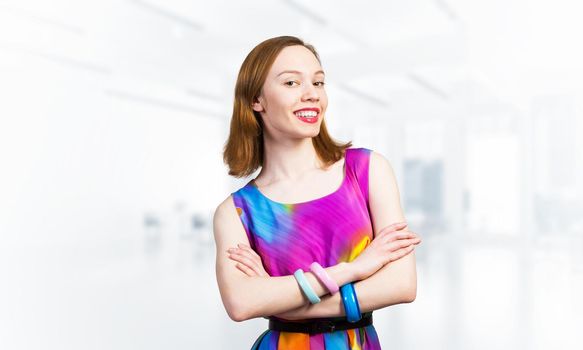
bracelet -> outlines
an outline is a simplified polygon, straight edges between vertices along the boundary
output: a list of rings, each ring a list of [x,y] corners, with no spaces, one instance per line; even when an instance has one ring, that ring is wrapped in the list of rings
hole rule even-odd
[[[304,274],[303,269],[299,269],[294,272],[294,275],[299,285],[308,299],[313,304],[319,303],[321,300],[312,288]]]
[[[335,282],[318,262],[314,261],[310,266],[311,271],[325,286],[329,290],[331,295],[332,295],[339,291],[339,285]]]
[[[347,321],[353,323],[359,321],[362,317],[359,306],[356,294],[354,288],[353,283],[348,283],[339,288],[340,290],[343,303],[345,310]]]

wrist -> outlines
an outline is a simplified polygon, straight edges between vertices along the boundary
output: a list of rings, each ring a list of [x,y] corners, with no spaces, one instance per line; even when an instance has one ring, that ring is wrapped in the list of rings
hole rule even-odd
[[[346,268],[348,272],[347,273],[350,277],[350,281],[346,283],[352,282],[356,282],[362,279],[362,277],[357,267],[354,262],[346,262]]]
[[[345,262],[341,262],[333,266],[326,269],[328,273],[335,282],[340,286],[352,282],[356,280],[356,271],[353,264]]]

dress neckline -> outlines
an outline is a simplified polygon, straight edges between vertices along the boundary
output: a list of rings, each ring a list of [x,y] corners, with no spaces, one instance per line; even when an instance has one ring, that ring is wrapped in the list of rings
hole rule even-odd
[[[250,187],[254,189],[260,196],[264,198],[268,201],[275,204],[282,205],[293,206],[311,203],[325,199],[335,195],[341,191],[347,181],[348,176],[347,167],[347,157],[348,149],[347,149],[344,156],[343,173],[343,178],[341,183],[339,187],[333,192],[318,198],[306,201],[293,203],[285,203],[276,201],[271,199],[262,193],[257,186],[253,178],[249,183]]]

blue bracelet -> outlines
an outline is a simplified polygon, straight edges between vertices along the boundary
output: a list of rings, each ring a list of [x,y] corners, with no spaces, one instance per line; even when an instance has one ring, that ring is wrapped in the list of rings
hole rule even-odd
[[[347,321],[353,323],[359,321],[362,317],[359,306],[356,294],[354,288],[353,283],[349,283],[340,287],[340,290],[345,311],[347,319]]]
[[[298,283],[306,296],[312,304],[315,304],[320,302],[321,300],[312,288],[306,278],[302,269],[299,269],[294,272],[294,275]]]

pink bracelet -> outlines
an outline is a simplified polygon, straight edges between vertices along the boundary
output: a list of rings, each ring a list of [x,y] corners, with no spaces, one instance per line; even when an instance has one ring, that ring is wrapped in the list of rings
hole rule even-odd
[[[328,274],[318,262],[314,262],[310,265],[310,269],[316,276],[326,287],[330,292],[332,295],[339,291],[339,287],[338,285]]]

